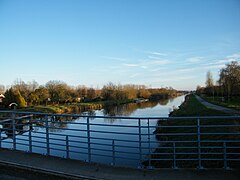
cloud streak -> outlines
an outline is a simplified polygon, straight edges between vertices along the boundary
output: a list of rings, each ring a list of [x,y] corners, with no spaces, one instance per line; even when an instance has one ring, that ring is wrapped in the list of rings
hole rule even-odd
[[[128,60],[125,58],[114,57],[108,56],[101,56],[101,58],[102,58],[115,61],[125,62]]]
[[[146,51],[145,53],[152,55],[163,56],[168,56],[168,54],[164,53],[157,52],[151,51]]]

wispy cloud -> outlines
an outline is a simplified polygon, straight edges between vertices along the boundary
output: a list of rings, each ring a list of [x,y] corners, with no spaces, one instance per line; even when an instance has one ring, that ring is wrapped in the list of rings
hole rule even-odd
[[[199,61],[203,60],[203,57],[199,57],[195,56],[197,57],[191,57],[186,60],[187,62],[194,63],[201,62]]]
[[[151,55],[164,56],[168,56],[168,54],[164,53],[157,52],[151,51],[146,51],[144,52]]]
[[[148,56],[149,59],[160,59],[160,57],[154,56]]]
[[[225,57],[225,58],[217,60],[213,60],[212,62],[208,63],[207,62],[204,66],[205,69],[220,69],[224,67],[225,67],[226,64],[231,62],[234,61],[240,61],[240,54],[236,53],[231,55]]]
[[[233,54],[229,56],[227,56],[227,59],[230,61],[240,61],[240,54],[238,53],[234,53],[236,54]]]
[[[131,75],[130,74],[130,78],[134,78],[140,75],[138,74],[140,73],[136,73]]]
[[[128,60],[125,58],[114,57],[106,56],[101,56],[101,58],[104,58],[110,60],[118,61],[122,62],[126,62]]]
[[[173,82],[185,80],[190,80],[196,78],[196,76],[192,76],[188,75],[189,76],[180,76],[176,77],[178,76],[170,77],[159,77],[156,81],[155,79],[154,83],[160,83],[169,82]]]
[[[139,67],[139,64],[133,64],[125,63],[121,65],[124,65],[122,66],[133,67]]]
[[[214,65],[209,65],[202,68],[207,69],[209,70],[210,69],[220,69],[225,67],[225,64],[218,64]]]
[[[123,63],[122,65],[126,67],[137,67],[145,69],[152,67],[156,67],[156,66],[169,64],[171,62],[168,60],[143,60],[137,63]]]
[[[181,68],[175,71],[178,72],[189,72],[198,70],[198,69],[202,67],[193,67],[189,68]]]

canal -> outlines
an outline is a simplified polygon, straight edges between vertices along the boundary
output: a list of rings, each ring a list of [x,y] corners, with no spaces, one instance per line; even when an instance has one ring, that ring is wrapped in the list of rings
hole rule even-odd
[[[178,107],[184,100],[185,96],[180,96],[175,98],[163,100],[156,102],[133,103],[111,107],[105,107],[105,109],[82,113],[82,115],[92,116],[90,119],[84,117],[76,118],[72,117],[67,119],[58,119],[58,117],[53,117],[57,119],[52,120],[52,117],[48,117],[50,121],[48,125],[50,149],[50,155],[66,158],[66,151],[65,144],[66,136],[68,136],[69,158],[78,160],[109,164],[113,164],[113,147],[114,149],[114,164],[121,166],[137,167],[142,165],[140,163],[148,159],[148,155],[159,145],[153,133],[159,117],[168,117],[169,112]],[[46,135],[46,128],[39,124],[35,124],[32,130],[17,135],[16,142],[16,150],[29,151],[29,135],[31,132],[32,148],[32,152],[43,154],[47,154]],[[3,132],[1,132],[2,141],[1,146],[5,148],[13,148],[12,146],[13,139]],[[120,118],[125,116],[132,117],[157,117],[154,119],[143,119],[140,121],[137,119],[126,119]],[[108,118],[99,118],[99,116],[108,116]],[[141,145],[141,155],[139,155],[139,148]],[[89,122],[91,126],[86,126],[87,122]],[[90,128],[91,134],[88,133],[88,128]],[[92,136],[90,140],[88,139],[88,135]],[[143,128],[139,129],[139,123]],[[30,129],[26,125],[25,130]],[[142,141],[139,145],[139,138]],[[139,132],[141,132],[141,136],[139,136]],[[89,152],[89,146],[91,149]],[[89,155],[91,152],[91,158]]]

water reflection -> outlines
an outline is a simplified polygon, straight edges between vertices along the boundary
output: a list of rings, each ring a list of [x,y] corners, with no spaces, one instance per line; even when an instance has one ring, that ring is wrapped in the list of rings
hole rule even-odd
[[[94,119],[94,116],[97,116],[96,115],[96,111],[95,110],[91,110],[89,111],[80,113],[81,115],[86,116],[93,116],[92,118],[89,119]]]
[[[129,116],[135,112],[138,109],[152,108],[158,105],[159,102],[153,102],[147,101],[149,102],[139,103],[132,103],[120,105],[111,106],[113,105],[107,105],[104,107],[103,114],[105,116]]]
[[[172,109],[177,107],[180,103],[179,100],[183,99],[181,97],[173,99],[163,99],[159,101],[151,101],[140,103],[132,103],[120,105],[105,105],[103,110],[91,110],[84,112],[78,114],[85,116],[90,116],[90,120],[93,121],[96,119],[95,116],[109,116],[109,118],[104,118],[104,122],[111,124],[115,122],[121,122],[121,119],[110,118],[116,116],[144,116],[155,116],[158,114],[164,113],[168,114]],[[69,128],[68,122],[73,122],[77,120],[79,122],[86,122],[86,118],[82,118],[71,116],[62,116],[54,115],[50,116],[40,115],[36,115],[32,118],[35,120],[32,124],[28,119],[26,122],[18,121],[16,127],[16,134],[22,134],[28,131],[39,131],[40,128],[46,126],[46,119],[48,122],[49,132],[61,132]],[[6,136],[12,138],[12,131],[11,122],[3,125],[2,132],[5,132]],[[135,112],[140,109],[142,111]],[[166,108],[168,109],[166,113]]]

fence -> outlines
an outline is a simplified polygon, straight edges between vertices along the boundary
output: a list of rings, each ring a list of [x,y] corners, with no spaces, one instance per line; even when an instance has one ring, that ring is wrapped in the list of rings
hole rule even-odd
[[[64,158],[77,159],[88,162],[95,162],[120,166],[127,166],[152,169],[165,168],[223,168],[227,169],[240,167],[240,116],[214,117],[115,117],[93,116],[86,116],[75,114],[52,114],[9,111],[0,111],[0,147],[5,148],[44,154],[54,156],[59,156]]]

